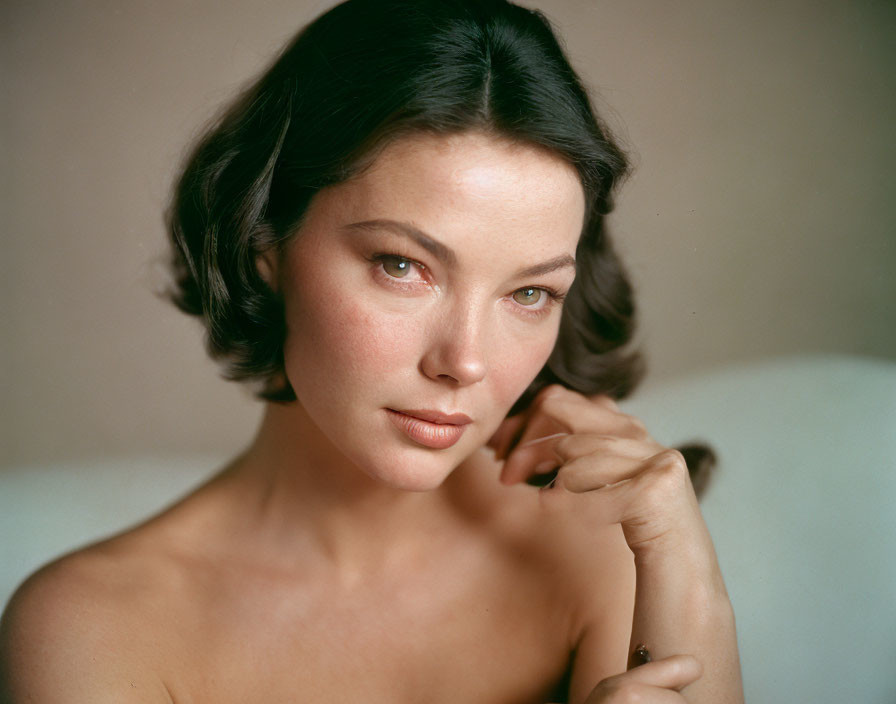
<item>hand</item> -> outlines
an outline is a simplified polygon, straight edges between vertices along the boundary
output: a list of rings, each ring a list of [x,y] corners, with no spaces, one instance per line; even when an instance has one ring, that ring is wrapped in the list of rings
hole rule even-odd
[[[600,682],[585,700],[585,704],[607,704],[633,702],[641,702],[653,704],[679,704],[687,701],[679,691],[702,676],[702,666],[694,657],[687,655],[675,655],[639,666],[624,673],[607,678]]]
[[[637,553],[657,544],[683,546],[712,549],[682,455],[652,439],[639,419],[622,413],[614,401],[606,396],[588,397],[559,385],[551,385],[541,390],[525,412],[504,421],[488,443],[505,462],[501,474],[501,482],[512,484],[557,469],[556,478],[542,491],[546,501],[562,492],[587,493],[600,502],[609,522],[620,522],[630,548]]]

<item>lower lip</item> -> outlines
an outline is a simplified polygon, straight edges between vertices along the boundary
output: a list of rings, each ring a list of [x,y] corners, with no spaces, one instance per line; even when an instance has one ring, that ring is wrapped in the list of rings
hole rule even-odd
[[[442,424],[434,423],[404,414],[390,409],[386,409],[389,416],[393,423],[409,437],[416,442],[427,447],[438,449],[445,449],[454,445],[461,437],[467,425]]]

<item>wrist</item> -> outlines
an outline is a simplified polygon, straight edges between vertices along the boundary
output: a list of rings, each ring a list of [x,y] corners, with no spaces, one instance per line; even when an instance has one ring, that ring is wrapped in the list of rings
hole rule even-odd
[[[705,546],[673,540],[665,541],[657,540],[633,550],[637,581],[642,588],[654,588],[666,591],[670,590],[681,593],[692,592],[702,600],[728,602],[728,594],[714,550],[710,542],[708,551]]]

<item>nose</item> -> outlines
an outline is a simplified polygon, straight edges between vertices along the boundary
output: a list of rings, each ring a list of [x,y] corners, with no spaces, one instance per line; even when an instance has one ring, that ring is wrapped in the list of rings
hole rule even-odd
[[[467,386],[480,381],[486,376],[487,366],[484,333],[487,323],[481,313],[472,305],[457,304],[432,320],[430,341],[421,360],[421,370],[427,376],[435,380],[446,380],[460,386]]]

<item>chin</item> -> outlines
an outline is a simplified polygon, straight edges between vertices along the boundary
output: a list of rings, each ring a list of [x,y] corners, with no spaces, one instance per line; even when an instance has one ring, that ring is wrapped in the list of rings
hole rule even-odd
[[[378,423],[368,431],[381,440],[376,449],[355,434],[345,447],[346,454],[352,458],[357,467],[372,479],[388,487],[404,491],[423,492],[438,489],[457,467],[461,465],[484,441],[469,430],[457,443],[447,448],[439,449],[424,446],[404,436],[392,426],[391,422],[378,419]]]
[[[377,481],[392,488],[405,491],[420,492],[432,491],[439,488],[456,467],[462,463],[463,459],[455,454],[432,454],[438,451],[424,449],[408,448],[406,451],[395,453],[390,457],[381,458],[369,465],[366,473]]]

